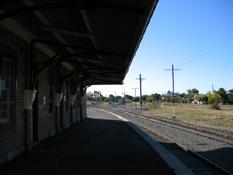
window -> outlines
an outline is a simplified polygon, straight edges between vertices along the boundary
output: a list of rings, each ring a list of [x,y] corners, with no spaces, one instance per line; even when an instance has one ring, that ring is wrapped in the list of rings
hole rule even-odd
[[[48,74],[49,86],[49,99],[48,97],[49,103],[49,114],[53,114],[53,106],[54,108],[53,102],[54,98],[53,83],[54,79],[53,78],[53,67],[50,66],[48,70]]]
[[[9,57],[4,56],[0,56],[0,124],[7,123],[9,123],[14,115],[15,115],[15,111],[16,93],[16,75],[15,71],[16,67],[16,60]]]

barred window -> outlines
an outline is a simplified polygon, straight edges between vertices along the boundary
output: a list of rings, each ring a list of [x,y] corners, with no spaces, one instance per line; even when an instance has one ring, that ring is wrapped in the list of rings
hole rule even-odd
[[[16,67],[16,60],[9,57],[4,56],[0,56],[0,124],[9,123],[15,113],[16,93],[16,75],[15,71]]]
[[[53,77],[53,71],[52,67],[49,67],[48,72],[48,74],[49,78],[48,76],[49,82],[49,100],[48,98],[49,102],[49,114],[52,114],[53,112],[53,104],[54,96],[53,92],[54,94],[53,89],[53,80],[54,82]]]

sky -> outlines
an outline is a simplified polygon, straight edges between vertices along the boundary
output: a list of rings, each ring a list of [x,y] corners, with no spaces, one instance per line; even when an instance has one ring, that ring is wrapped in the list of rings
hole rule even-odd
[[[122,96],[124,92],[127,94],[134,96],[134,88],[139,88],[139,82],[137,79],[140,73],[145,80],[142,83],[142,94],[165,93],[169,90],[172,90],[172,73],[163,69],[171,69],[172,64],[181,71],[175,71],[175,92],[183,93],[188,89],[197,88],[201,94],[212,90],[212,84],[215,90],[221,87],[225,88],[226,90],[233,89],[233,81],[232,77],[233,73],[233,0],[160,0],[155,10],[142,40],[128,72],[124,80],[124,85],[119,85],[91,86],[87,91],[92,91],[96,90],[101,92],[105,97],[110,94]],[[136,95],[139,96],[139,89]]]

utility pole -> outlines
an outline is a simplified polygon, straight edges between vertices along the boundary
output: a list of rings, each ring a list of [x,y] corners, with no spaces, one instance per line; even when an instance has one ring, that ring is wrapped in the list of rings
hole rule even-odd
[[[172,63],[172,69],[165,69],[165,71],[172,71],[172,83],[173,97],[173,105],[172,118],[175,118],[175,111],[174,106],[175,102],[174,93],[174,71],[182,70],[180,69],[175,69]]]
[[[134,93],[135,105],[135,110],[136,108],[136,90],[139,88],[131,88],[134,89]]]
[[[142,110],[142,81],[146,79],[145,78],[141,78],[141,74],[139,74],[139,78],[136,79],[139,80],[140,86],[140,107]]]

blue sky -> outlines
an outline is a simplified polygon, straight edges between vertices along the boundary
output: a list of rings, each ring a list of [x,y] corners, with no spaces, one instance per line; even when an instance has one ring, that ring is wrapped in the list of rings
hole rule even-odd
[[[134,95],[134,90],[131,88],[139,87],[139,83],[136,79],[140,73],[146,78],[143,82],[143,94],[160,93],[164,93],[172,89],[171,83],[171,73],[163,70],[170,67],[173,63],[175,67],[183,70],[175,72],[175,92],[186,92],[187,89],[193,88],[197,88],[201,93],[205,93],[211,90],[213,84],[215,89],[222,87],[228,90],[233,88],[233,82],[231,77],[233,74],[233,0],[160,0],[153,15],[139,48],[130,67],[129,71],[124,80],[124,85],[104,86],[91,86],[88,91],[96,90],[101,91],[103,95],[121,95],[125,91],[126,94]],[[138,89],[137,95],[140,93]]]

